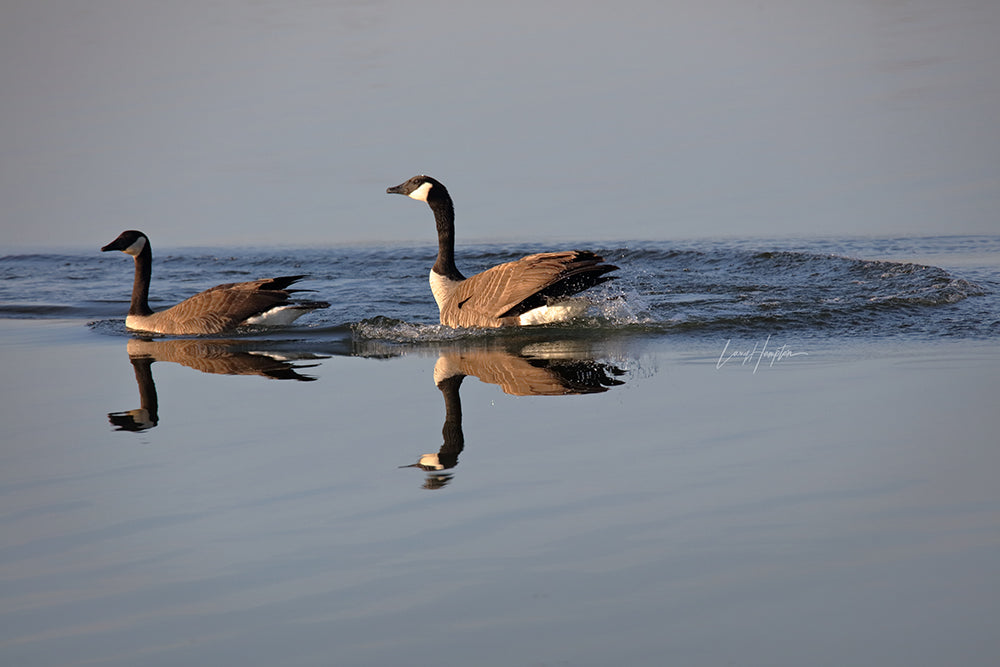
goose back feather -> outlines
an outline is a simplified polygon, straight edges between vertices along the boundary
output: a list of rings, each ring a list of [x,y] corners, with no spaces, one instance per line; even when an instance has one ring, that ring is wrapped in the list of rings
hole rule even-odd
[[[585,300],[567,301],[569,297],[601,282],[603,274],[616,269],[613,265],[601,264],[602,258],[594,253],[585,251],[564,251],[533,254],[514,261],[492,267],[461,282],[440,306],[440,322],[450,327],[519,326],[521,316],[541,308],[563,308],[569,311],[584,310],[589,303]],[[584,307],[574,309],[573,304]]]

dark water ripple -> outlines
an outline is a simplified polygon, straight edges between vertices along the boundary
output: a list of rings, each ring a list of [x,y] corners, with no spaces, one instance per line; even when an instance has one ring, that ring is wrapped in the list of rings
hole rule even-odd
[[[619,278],[595,292],[601,302],[591,317],[563,327],[609,334],[709,336],[754,335],[793,332],[803,335],[879,338],[901,336],[991,338],[1000,335],[1000,237],[943,237],[915,239],[835,239],[784,241],[741,240],[625,243],[600,248],[590,244],[473,244],[459,247],[459,264],[466,274],[534,252],[561,247],[590,247],[620,267]],[[356,338],[393,340],[438,339],[484,333],[452,332],[437,327],[437,316],[426,278],[437,248],[429,246],[300,249],[219,248],[155,251],[151,306],[166,307],[211,285],[274,275],[309,274],[300,286],[332,304],[329,309],[311,314],[293,330],[311,337],[342,337],[347,330]],[[0,258],[0,318],[73,318],[103,322],[102,331],[121,331],[132,279],[132,263],[123,255],[84,252],[12,254]]]

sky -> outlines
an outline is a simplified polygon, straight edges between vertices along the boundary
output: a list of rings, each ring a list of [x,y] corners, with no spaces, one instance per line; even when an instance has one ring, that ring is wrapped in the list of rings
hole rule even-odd
[[[161,2],[149,0],[6,0],[0,23],[0,198],[4,202],[0,246],[101,246],[126,228],[142,229],[160,246],[434,243],[430,213],[384,190],[418,173],[430,173],[448,186],[456,202],[458,239],[503,241],[672,239],[697,237],[890,236],[1000,233],[1000,4],[992,0],[855,0],[831,1],[741,0],[680,1],[456,3],[444,0],[220,0]]]

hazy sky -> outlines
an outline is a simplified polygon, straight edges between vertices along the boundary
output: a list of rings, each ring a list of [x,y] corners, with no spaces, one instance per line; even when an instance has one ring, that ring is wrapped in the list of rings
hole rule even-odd
[[[442,179],[456,198],[460,240],[616,240],[721,236],[1000,233],[1000,4],[996,0],[678,1],[457,3],[443,0],[210,0],[166,2],[148,0],[7,0],[0,12],[0,198],[4,202],[0,244],[101,246],[127,227],[145,230],[159,247],[183,245],[434,241],[427,208],[383,192],[420,171]]]

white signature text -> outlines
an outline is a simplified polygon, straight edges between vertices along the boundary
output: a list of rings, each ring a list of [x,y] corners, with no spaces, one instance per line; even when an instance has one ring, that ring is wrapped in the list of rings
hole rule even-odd
[[[742,366],[753,365],[753,373],[756,374],[763,361],[767,360],[767,367],[773,367],[775,363],[787,358],[809,354],[805,352],[794,352],[785,343],[778,347],[770,347],[771,336],[769,334],[763,344],[755,342],[752,348],[731,348],[731,339],[727,340],[724,348],[716,364],[716,369],[720,369],[724,366],[731,363],[735,365],[737,363]]]

